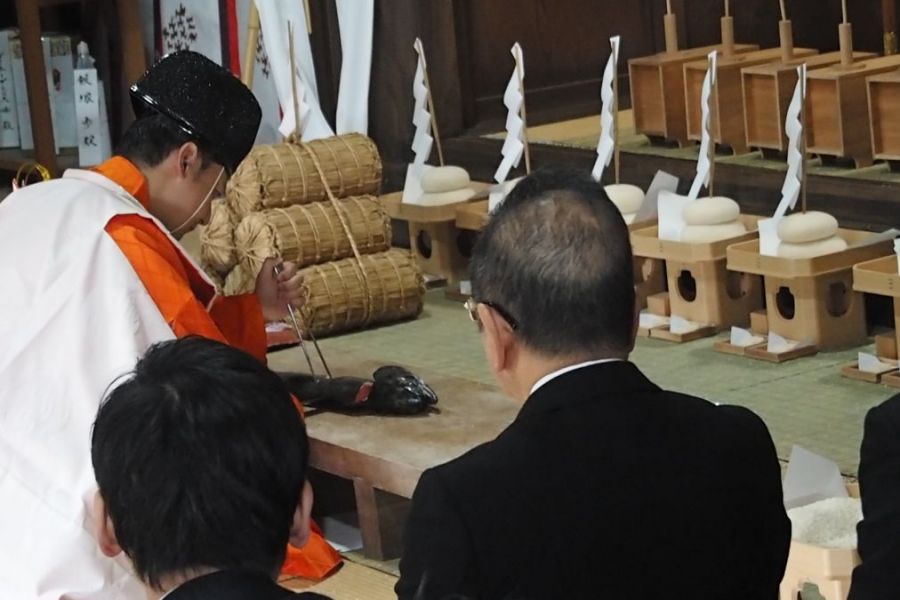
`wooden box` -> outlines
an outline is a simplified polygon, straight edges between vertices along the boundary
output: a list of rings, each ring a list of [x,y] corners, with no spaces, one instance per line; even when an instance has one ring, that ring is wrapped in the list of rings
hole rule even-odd
[[[870,131],[873,155],[875,159],[895,161],[900,160],[900,70],[874,76],[867,78],[869,113],[870,111]]]
[[[807,103],[807,146],[810,153],[852,160],[858,168],[871,165],[873,161],[872,139],[866,78],[900,68],[900,54],[854,63],[849,69],[838,65],[815,70],[808,73]]]
[[[743,92],[741,76],[741,70],[751,66],[780,62],[782,52],[780,47],[735,55],[729,58],[719,57],[715,92],[712,100],[715,104],[711,133],[716,143],[728,146],[737,154],[745,153],[747,149],[743,110]],[[701,96],[702,86],[708,66],[708,60],[688,62],[684,66],[684,88],[688,135],[689,139],[701,140]],[[815,55],[817,51],[811,49],[795,48],[795,56],[799,58]]]
[[[730,246],[727,251],[728,269],[764,276],[768,331],[790,340],[799,341],[809,340],[820,349],[834,349],[863,344],[866,339],[865,309],[862,294],[853,290],[853,265],[894,252],[892,240],[859,247],[852,246],[873,235],[869,232],[841,229],[837,232],[851,247],[844,251],[810,259],[789,259],[760,255],[758,239]]]
[[[733,325],[748,326],[751,311],[762,307],[762,280],[756,276],[729,272],[726,268],[726,250],[728,245],[753,239],[757,236],[756,227],[757,217],[743,214],[742,218],[749,232],[739,237],[706,244],[692,244],[658,239],[658,226],[654,225],[632,232],[632,243],[634,256],[665,260],[671,314],[699,324],[711,326],[714,330],[727,328]]]
[[[841,57],[838,51],[793,60],[787,63],[781,62],[753,66],[742,69],[742,81],[744,105],[744,116],[747,146],[753,149],[768,149],[783,152],[787,152],[787,139],[785,128],[788,107],[793,96],[797,81],[797,67],[804,62],[809,70],[828,67],[840,63]],[[865,60],[876,56],[872,53],[858,52],[854,54],[856,60]]]
[[[683,64],[704,58],[714,49],[721,49],[721,46],[708,46],[637,58],[629,60],[629,71],[635,128],[637,132],[652,137],[659,137],[684,144],[688,143],[684,96],[684,81]],[[759,49],[756,45],[735,45],[735,52],[741,53]]]

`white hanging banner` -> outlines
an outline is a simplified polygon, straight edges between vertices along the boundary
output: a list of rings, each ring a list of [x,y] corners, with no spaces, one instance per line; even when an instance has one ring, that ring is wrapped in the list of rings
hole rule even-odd
[[[415,127],[415,131],[412,144],[414,155],[413,163],[408,166],[406,179],[402,198],[403,202],[416,202],[422,194],[421,179],[426,167],[425,163],[429,158],[434,141],[431,134],[432,116],[428,109],[428,97],[429,91],[426,83],[425,72],[427,65],[423,46],[420,39],[416,38],[414,48],[417,54],[417,67],[414,75],[412,88],[414,100],[414,108],[412,121]]]
[[[296,0],[256,0],[262,30],[265,40],[268,59],[283,114],[279,132],[286,137],[295,131],[294,99],[289,48],[288,23],[292,24],[294,35],[294,58],[297,71],[294,75],[296,80],[297,100],[301,113],[298,117],[302,139],[308,141],[334,135],[320,108],[311,48],[307,30],[304,2]]]
[[[260,31],[256,51],[252,90],[260,105],[262,113],[261,123],[256,138],[256,144],[271,144],[280,141],[281,136],[278,130],[281,120],[279,100],[273,79],[273,75],[266,46],[264,34]],[[236,5],[238,32],[238,42],[240,62],[241,66],[247,51],[249,14],[253,0],[237,0]]]
[[[76,118],[78,126],[78,138],[79,166],[86,167],[99,165],[104,160],[101,129],[102,127],[100,105],[100,89],[96,69],[92,68],[74,70],[74,90]]]
[[[159,28],[163,55],[180,50],[191,50],[202,54],[218,64],[223,64],[219,0],[159,0],[160,12]]]
[[[336,132],[340,134],[354,132],[366,134],[368,129],[368,111],[374,17],[374,0],[336,0],[336,6],[339,23],[342,52],[342,62],[339,93],[336,112]]]
[[[599,182],[606,167],[608,167],[613,157],[616,138],[620,135],[615,126],[615,117],[616,103],[614,81],[617,75],[617,70],[620,40],[620,36],[610,37],[612,51],[604,71],[601,87],[602,108],[601,113],[601,133],[597,148],[597,158],[592,171],[592,177]]]
[[[787,157],[788,171],[782,190],[782,198],[774,215],[774,219],[780,219],[787,213],[788,209],[794,209],[800,194],[803,176],[803,172],[805,168],[804,157],[801,146],[804,133],[801,115],[806,96],[806,65],[804,64],[797,68],[798,79],[792,99],[787,111],[786,124],[786,131],[788,138],[788,153]]]
[[[0,148],[18,147],[20,143],[18,119],[15,88],[13,83],[12,60],[9,45],[10,38],[15,35],[15,30],[2,30],[0,34]]]
[[[696,175],[688,196],[692,200],[697,199],[702,188],[709,185],[709,181],[711,169],[710,153],[713,142],[711,134],[711,102],[712,88],[716,85],[717,63],[717,51],[713,51],[708,55],[709,65],[702,85],[701,98],[701,140]]]
[[[524,130],[525,125],[520,113],[524,98],[523,84],[525,75],[524,70],[524,61],[520,44],[516,42],[510,50],[515,60],[515,65],[503,97],[504,104],[508,110],[506,125],[507,135],[501,150],[502,160],[494,176],[495,180],[499,183],[506,181],[510,170],[519,164],[523,155],[525,146]]]
[[[31,115],[28,100],[24,63],[20,38],[10,39],[9,45],[12,62],[12,77],[15,94],[16,111],[19,128],[20,147],[24,150],[34,150],[33,134],[31,124]],[[50,45],[49,41],[46,37],[42,39],[42,50],[45,57],[50,56]],[[45,72],[48,90],[53,88],[52,77],[45,60]],[[51,101],[50,105],[51,115],[51,122],[55,121],[54,105]]]

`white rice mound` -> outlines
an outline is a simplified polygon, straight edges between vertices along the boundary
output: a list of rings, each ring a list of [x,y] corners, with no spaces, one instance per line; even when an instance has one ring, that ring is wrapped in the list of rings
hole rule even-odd
[[[831,549],[855,549],[857,545],[857,537],[856,526],[862,518],[861,501],[856,498],[831,498],[789,510],[788,515],[792,523],[792,539],[798,542]]]

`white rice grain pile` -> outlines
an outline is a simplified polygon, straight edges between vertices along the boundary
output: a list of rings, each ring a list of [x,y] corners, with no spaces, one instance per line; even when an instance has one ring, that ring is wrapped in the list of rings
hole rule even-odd
[[[788,515],[792,523],[792,538],[796,541],[803,543],[831,549],[854,549],[857,545],[856,525],[862,518],[861,501],[856,498],[831,498],[789,510]]]

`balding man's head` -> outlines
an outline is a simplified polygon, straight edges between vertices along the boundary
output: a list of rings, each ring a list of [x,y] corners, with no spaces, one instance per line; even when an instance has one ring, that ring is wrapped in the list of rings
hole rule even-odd
[[[492,218],[476,244],[470,264],[473,299],[497,307],[516,323],[515,333],[527,347],[545,356],[603,356],[627,354],[633,345],[635,300],[631,248],[627,228],[620,214],[600,185],[581,172],[567,169],[540,170],[523,179],[511,192]]]

